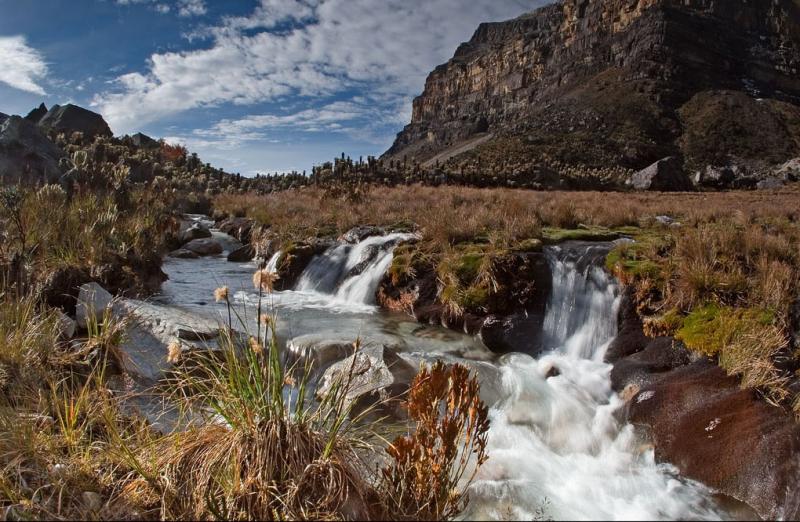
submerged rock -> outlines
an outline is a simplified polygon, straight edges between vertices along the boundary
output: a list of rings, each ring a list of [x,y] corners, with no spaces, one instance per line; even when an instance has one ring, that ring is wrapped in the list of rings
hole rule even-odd
[[[168,257],[183,259],[196,259],[200,257],[200,255],[193,251],[182,248],[171,252]]]

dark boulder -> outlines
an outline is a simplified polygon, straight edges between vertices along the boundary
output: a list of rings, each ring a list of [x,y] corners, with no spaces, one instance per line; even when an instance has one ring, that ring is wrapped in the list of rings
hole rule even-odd
[[[705,169],[697,172],[694,177],[694,182],[696,186],[707,188],[720,189],[729,188],[737,177],[732,167],[728,166],[719,167],[715,166],[707,166]]]
[[[49,183],[57,182],[61,175],[59,167],[59,161],[63,156],[63,152],[34,124],[18,116],[10,116],[0,126],[0,179],[11,181],[36,182],[44,180]]]
[[[251,245],[243,245],[243,246],[229,253],[227,257],[227,261],[232,262],[248,262],[253,260],[255,256],[255,248]]]
[[[491,316],[485,319],[480,327],[478,336],[485,346],[494,353],[503,354],[513,352],[520,352],[535,356],[541,351],[542,321],[538,321],[523,312],[504,317]]]
[[[322,254],[335,243],[331,241],[321,240],[312,240],[314,241],[296,243],[292,245],[284,251],[279,260],[277,268],[279,278],[276,282],[275,287],[278,290],[289,290],[294,288],[295,284],[302,273],[314,257]]]
[[[628,420],[634,424],[648,427],[653,435],[656,459],[660,462],[668,462],[677,467],[683,476],[702,482],[713,489],[746,503],[765,519],[797,519],[800,515],[800,427],[790,414],[765,402],[755,390],[740,390],[738,379],[728,376],[717,364],[704,359],[668,372],[640,390],[627,405]]]
[[[659,191],[691,191],[693,188],[691,181],[683,169],[683,163],[681,159],[673,156],[665,158],[634,174],[626,183],[636,190]]]
[[[605,353],[605,361],[609,363],[614,363],[623,358],[636,353],[642,350],[648,345],[650,341],[648,337],[644,335],[642,322],[637,310],[632,288],[628,287],[622,293],[618,317],[619,331],[617,336],[610,344]]]
[[[234,217],[232,218],[228,218],[218,223],[217,227],[220,231],[233,237],[243,243],[249,243],[251,240],[251,234],[254,226],[254,222],[252,219],[241,217]]]
[[[671,337],[661,337],[650,340],[643,350],[615,362],[611,374],[612,388],[619,391],[632,384],[641,388],[652,382],[656,375],[669,371],[689,363],[691,359],[691,354],[682,343]]]
[[[68,104],[63,106],[55,105],[42,117],[38,124],[44,129],[48,131],[63,132],[67,133],[78,132],[83,133],[84,137],[90,140],[98,136],[112,137],[113,133],[101,115],[78,106],[72,104]]]
[[[199,254],[193,251],[181,248],[173,251],[169,254],[169,257],[183,259],[196,259],[200,257]]]

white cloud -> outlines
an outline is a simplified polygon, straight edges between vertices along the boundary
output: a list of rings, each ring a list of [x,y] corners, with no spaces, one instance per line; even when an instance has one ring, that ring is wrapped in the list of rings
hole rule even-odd
[[[117,5],[151,5],[156,12],[163,14],[169,13],[175,10],[180,17],[188,17],[205,15],[207,11],[205,0],[174,0],[172,6],[164,1],[154,0],[116,0]]]
[[[213,40],[208,48],[179,53],[152,54],[147,71],[119,76],[113,90],[99,94],[93,101],[114,127],[127,131],[185,110],[227,104],[247,105],[271,101],[286,95],[307,97],[310,103],[323,100],[327,96],[362,90],[384,97],[386,106],[397,106],[405,118],[410,113],[409,100],[422,89],[425,77],[432,68],[451,57],[458,44],[470,37],[480,22],[512,18],[545,3],[541,0],[483,0],[467,2],[460,0],[263,0],[250,16],[225,18],[219,25],[208,30]]]
[[[183,17],[200,16],[207,13],[207,9],[204,0],[178,0],[177,4],[178,14]]]
[[[45,78],[48,72],[48,67],[41,54],[36,50],[28,46],[24,36],[14,36],[10,37],[0,37],[0,81],[18,89],[40,95],[47,94],[38,82]]]

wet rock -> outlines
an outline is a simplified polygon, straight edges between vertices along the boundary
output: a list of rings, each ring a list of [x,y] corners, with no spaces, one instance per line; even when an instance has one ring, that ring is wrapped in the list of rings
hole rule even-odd
[[[254,225],[254,221],[248,218],[240,217],[231,217],[220,222],[217,227],[220,231],[235,238],[241,242],[246,244],[251,241],[251,235]]]
[[[651,384],[643,387],[627,406],[628,419],[635,424],[649,427],[653,434],[657,461],[674,464],[684,476],[700,481],[716,490],[747,503],[764,519],[796,519],[800,514],[800,427],[790,414],[761,400],[755,390],[740,390],[737,378],[729,377],[712,361],[701,360],[665,373]]]
[[[642,350],[649,344],[650,340],[643,332],[643,325],[640,317],[637,311],[632,288],[628,287],[623,290],[618,315],[619,330],[617,336],[610,344],[606,351],[604,359],[609,363],[613,363],[625,357],[629,356]]]
[[[542,321],[538,321],[524,313],[518,313],[504,317],[490,316],[485,319],[478,332],[478,336],[485,346],[495,353],[503,354],[513,352],[518,352],[536,355],[541,348]]]
[[[331,339],[321,338],[317,335],[311,334],[292,339],[287,343],[287,347],[293,358],[298,361],[302,365],[309,364],[312,372],[320,372],[324,370],[332,364],[351,356],[355,350],[355,342],[341,339]]]
[[[227,257],[227,261],[232,262],[248,262],[253,260],[255,256],[255,248],[251,245],[243,245],[243,246],[230,252]]]
[[[651,382],[657,375],[674,369],[687,364],[691,361],[691,354],[681,342],[669,337],[660,337],[649,341],[643,350],[615,362],[611,374],[612,387],[616,390],[622,390],[632,384],[642,387]]]
[[[171,252],[168,257],[183,259],[196,259],[200,257],[200,255],[193,251],[182,248]]]
[[[353,228],[341,236],[338,240],[353,244],[358,243],[369,237],[385,235],[385,231],[383,228],[375,226],[366,225],[364,226],[358,226]]]
[[[210,238],[203,239],[196,239],[191,241],[184,245],[183,249],[193,252],[201,256],[217,255],[223,253],[223,246],[217,241]]]
[[[402,418],[399,400],[407,391],[417,372],[415,368],[400,357],[394,349],[379,345],[362,348],[351,356],[330,366],[322,376],[317,392],[318,396],[323,397],[330,393],[337,383],[348,388],[344,399],[349,403],[353,403],[354,412],[362,411],[366,408],[381,403],[381,409]]]
[[[102,136],[111,137],[113,133],[101,115],[78,106],[72,104],[68,104],[63,106],[55,105],[44,115],[38,123],[39,126],[49,131],[70,133],[75,132],[79,132],[83,133],[84,137],[90,140],[97,136]]]
[[[188,228],[181,233],[179,238],[182,244],[185,244],[197,239],[211,238],[212,234],[210,230],[201,223],[195,222]]]
[[[65,154],[34,124],[18,116],[10,116],[0,126],[0,179],[9,182],[36,183],[42,181],[49,183],[57,183],[61,175],[59,161]]]
[[[756,187],[759,190],[779,190],[785,186],[785,182],[781,179],[773,177],[770,177],[757,182]]]
[[[627,184],[636,190],[645,191],[689,191],[693,190],[692,183],[684,171],[682,160],[677,157],[667,157],[636,173],[628,180]]]
[[[314,256],[323,254],[329,248],[335,244],[333,241],[321,240],[310,240],[312,241],[296,243],[285,250],[278,263],[278,273],[280,278],[276,283],[276,290],[286,290],[294,288],[297,281]]]

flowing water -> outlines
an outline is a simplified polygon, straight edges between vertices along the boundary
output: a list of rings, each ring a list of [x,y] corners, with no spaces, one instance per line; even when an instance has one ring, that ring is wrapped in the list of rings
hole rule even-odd
[[[623,403],[612,390],[609,377],[611,366],[603,362],[604,351],[617,332],[618,288],[600,266],[608,246],[579,244],[551,247],[547,252],[553,276],[553,290],[548,302],[544,326],[545,352],[537,358],[518,353],[496,358],[474,338],[439,327],[418,324],[406,316],[379,311],[373,304],[375,291],[392,258],[393,246],[409,236],[397,235],[369,238],[356,245],[337,245],[313,260],[300,278],[294,291],[276,292],[269,300],[279,315],[279,337],[284,340],[311,333],[322,339],[353,339],[358,335],[367,342],[389,342],[408,352],[457,360],[468,358],[474,367],[493,370],[480,373],[490,407],[489,457],[470,489],[470,504],[464,518],[517,519],[730,519],[708,488],[680,477],[672,466],[655,463],[653,449],[616,416]],[[235,291],[240,312],[254,316],[251,305],[257,300],[250,281],[256,264],[229,264],[222,257],[195,260],[169,259],[164,267],[171,279],[164,285],[164,301],[192,310],[224,316],[224,308],[212,302],[213,288],[225,284]],[[278,259],[277,254],[269,261],[273,268]]]

